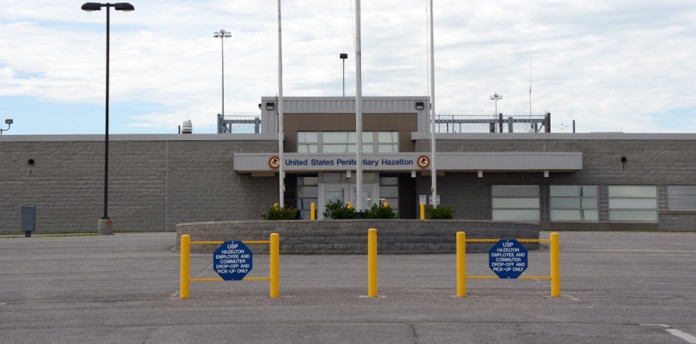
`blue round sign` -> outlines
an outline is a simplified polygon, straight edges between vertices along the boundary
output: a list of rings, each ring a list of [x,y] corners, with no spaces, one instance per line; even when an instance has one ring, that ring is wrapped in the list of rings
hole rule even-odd
[[[227,241],[219,246],[213,254],[213,266],[216,273],[226,281],[237,280],[241,280],[252,270],[253,264],[253,253],[242,241]]]
[[[516,279],[527,269],[528,263],[528,251],[523,245],[516,240],[511,239],[509,240],[499,240],[489,251],[489,267],[500,279]]]

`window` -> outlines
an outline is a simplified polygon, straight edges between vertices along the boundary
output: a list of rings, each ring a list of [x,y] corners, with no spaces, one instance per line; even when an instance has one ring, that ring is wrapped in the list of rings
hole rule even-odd
[[[696,186],[668,186],[667,190],[668,198],[668,209],[678,211],[696,211]]]
[[[355,153],[356,132],[298,132],[298,142],[297,153]],[[398,152],[398,132],[362,132],[363,152],[367,153],[384,152]]]
[[[564,185],[562,186],[550,186],[550,221],[598,221],[597,186],[592,186]]]
[[[535,185],[492,185],[492,219],[498,221],[538,221],[540,217],[539,187]]]
[[[642,222],[657,222],[657,186],[609,186],[609,221]]]
[[[298,153],[318,153],[318,133],[314,132],[298,132],[298,150],[297,148]]]
[[[398,132],[376,132],[377,136],[378,152],[398,152]]]

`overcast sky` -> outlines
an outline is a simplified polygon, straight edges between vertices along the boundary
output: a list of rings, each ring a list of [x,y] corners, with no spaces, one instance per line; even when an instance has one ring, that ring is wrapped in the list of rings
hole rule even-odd
[[[477,1],[434,0],[436,112],[442,113],[494,114],[493,93],[502,94],[497,110],[505,114],[529,113],[530,60],[533,113],[552,112],[554,132],[570,131],[571,120],[576,120],[577,132],[696,132],[696,0]],[[134,0],[135,12],[111,12],[111,133],[174,133],[183,120],[192,119],[195,133],[215,133],[216,114],[221,112],[221,42],[212,32],[226,28],[233,36],[225,40],[225,114],[257,114],[261,96],[277,96],[277,0]],[[105,31],[106,13],[80,11],[83,1],[49,0],[0,0],[0,126],[8,118],[15,119],[9,134],[98,134],[104,132]],[[342,67],[339,54],[346,51],[346,96],[355,95],[354,0],[285,0],[282,5],[283,19],[284,96],[340,96],[342,91]],[[362,2],[363,96],[420,96],[428,94],[427,44],[427,0],[375,0]]]

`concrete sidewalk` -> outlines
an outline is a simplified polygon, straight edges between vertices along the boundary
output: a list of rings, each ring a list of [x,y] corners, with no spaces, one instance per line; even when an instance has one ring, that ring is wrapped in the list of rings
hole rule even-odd
[[[387,255],[379,257],[379,298],[367,299],[366,255],[281,256],[281,298],[268,299],[268,282],[225,282],[191,283],[191,299],[178,299],[179,254],[171,249],[176,233],[119,234],[112,236],[49,238],[0,238],[0,342],[7,343],[454,343],[691,343],[696,343],[696,233],[589,233],[561,232],[562,298],[550,298],[549,281],[507,280],[468,280],[468,297],[455,299],[454,255]],[[210,254],[193,254],[191,277],[215,277]],[[527,275],[548,275],[548,249],[531,252]],[[489,274],[486,254],[469,254],[467,260],[469,274]],[[256,254],[251,277],[268,275],[268,257]]]

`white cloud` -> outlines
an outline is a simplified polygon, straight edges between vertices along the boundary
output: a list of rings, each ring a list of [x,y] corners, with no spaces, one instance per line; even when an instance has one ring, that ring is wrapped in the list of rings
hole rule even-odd
[[[660,115],[678,108],[696,112],[696,23],[693,18],[696,7],[693,1],[504,1],[500,2],[441,0],[435,1],[436,87],[436,108],[441,111],[494,111],[488,96],[496,92],[505,96],[498,104],[500,112],[525,113],[529,108],[529,60],[532,64],[534,112],[551,111],[555,126],[576,119],[579,130],[672,131],[675,126],[664,124]],[[232,32],[232,37],[225,40],[226,112],[256,112],[260,96],[277,95],[277,1],[160,1],[134,2],[136,12],[111,12],[111,94],[114,102],[157,104],[158,112],[147,109],[132,114],[132,127],[149,127],[155,131],[177,125],[186,118],[207,126],[214,124],[220,108],[220,41],[211,34],[222,27]],[[104,11],[88,13],[79,10],[80,3],[3,0],[4,11],[0,15],[0,96],[32,96],[48,101],[100,104],[103,100],[104,70]],[[346,65],[346,94],[354,95],[353,1],[287,0],[283,4],[284,94],[290,96],[332,96],[341,94],[341,52],[350,53]],[[363,95],[427,95],[426,0],[385,0],[362,2]],[[696,124],[692,121],[676,128],[682,131],[696,131]]]

